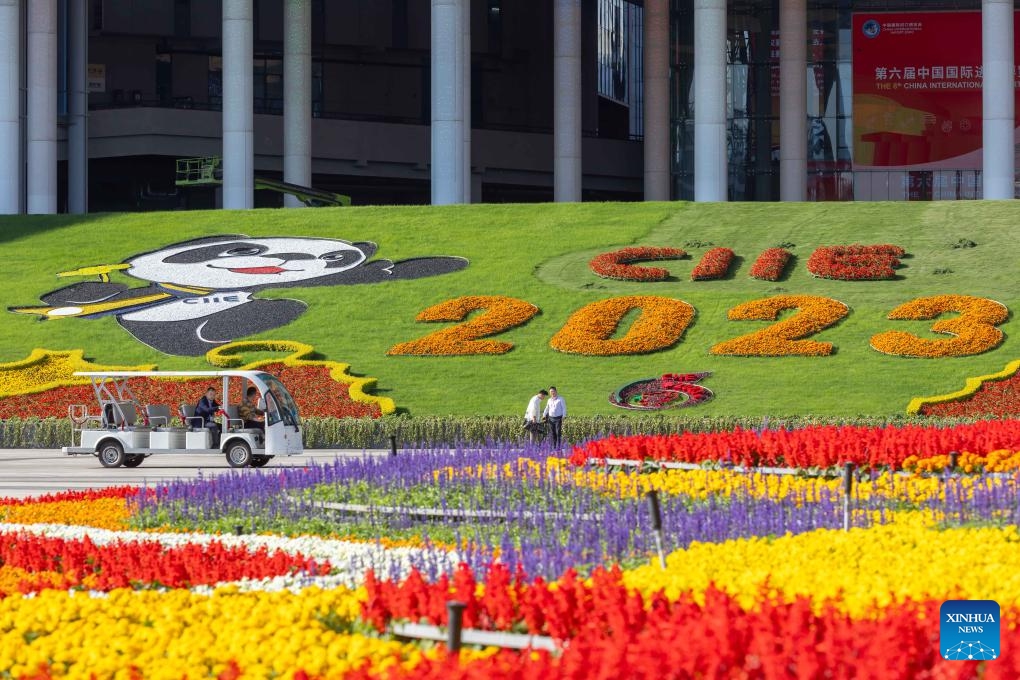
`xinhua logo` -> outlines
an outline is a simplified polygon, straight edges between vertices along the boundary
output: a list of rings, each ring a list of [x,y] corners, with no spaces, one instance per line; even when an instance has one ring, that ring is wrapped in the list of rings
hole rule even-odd
[[[996,660],[1000,654],[1000,609],[997,602],[989,600],[950,600],[944,602],[940,609],[940,651],[943,658],[949,660]]]

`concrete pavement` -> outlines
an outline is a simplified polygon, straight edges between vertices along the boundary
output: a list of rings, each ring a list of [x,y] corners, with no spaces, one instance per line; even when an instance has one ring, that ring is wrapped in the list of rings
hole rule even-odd
[[[94,455],[68,456],[57,450],[35,449],[0,449],[0,498],[9,497],[20,498],[69,490],[81,490],[123,485],[151,485],[161,482],[219,475],[231,470],[224,455],[200,454],[156,455],[148,457],[138,468],[103,468]],[[311,462],[329,462],[339,456],[388,455],[388,450],[307,450],[303,455],[274,458],[263,470],[282,467],[301,467]]]

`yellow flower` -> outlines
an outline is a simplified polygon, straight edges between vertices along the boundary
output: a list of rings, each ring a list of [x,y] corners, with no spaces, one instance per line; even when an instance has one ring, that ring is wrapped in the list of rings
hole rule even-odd
[[[787,600],[799,596],[811,597],[819,612],[827,601],[855,617],[878,616],[880,608],[903,600],[992,599],[1004,607],[1020,604],[1020,536],[1015,525],[1004,528],[967,528],[940,530],[925,527],[919,519],[852,531],[818,530],[794,536],[788,535],[773,540],[758,538],[729,541],[717,544],[697,543],[668,555],[666,571],[654,563],[624,573],[625,584],[647,594],[662,590],[672,600],[684,592],[691,592],[699,602],[710,583],[736,597],[745,608],[753,607],[766,587]]]
[[[234,660],[246,677],[290,676],[301,668],[311,675],[336,676],[369,662],[375,669],[394,663],[416,664],[423,654],[416,646],[345,631],[345,622],[357,618],[363,594],[341,588],[333,590],[308,589],[299,593],[242,593],[227,587],[209,596],[178,589],[167,592],[117,590],[104,597],[58,591],[43,591],[33,598],[10,597],[0,600],[0,677],[27,675],[36,672],[41,664],[50,664],[54,675],[67,678],[122,677],[133,665],[145,678],[215,677]]]

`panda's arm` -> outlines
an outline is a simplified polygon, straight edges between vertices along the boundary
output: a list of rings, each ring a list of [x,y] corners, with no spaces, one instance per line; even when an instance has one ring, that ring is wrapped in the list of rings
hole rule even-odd
[[[56,306],[74,304],[90,304],[108,301],[125,297],[124,293],[129,292],[129,286],[119,283],[108,282],[86,281],[72,284],[45,294],[39,297],[43,302],[49,305]],[[131,297],[136,296],[139,289],[132,290]]]
[[[447,256],[414,258],[393,262],[389,260],[374,260],[355,268],[303,282],[300,286],[326,286],[374,283],[395,280],[408,280],[440,275],[459,271],[467,267],[469,261],[460,257]]]

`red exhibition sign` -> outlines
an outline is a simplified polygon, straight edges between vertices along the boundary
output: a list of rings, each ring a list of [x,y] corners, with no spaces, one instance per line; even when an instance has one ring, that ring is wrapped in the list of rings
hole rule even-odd
[[[852,20],[854,153],[854,168],[949,169],[980,169],[982,160],[982,36],[980,11],[949,12],[855,13]],[[1020,36],[1014,13],[1014,36]]]

